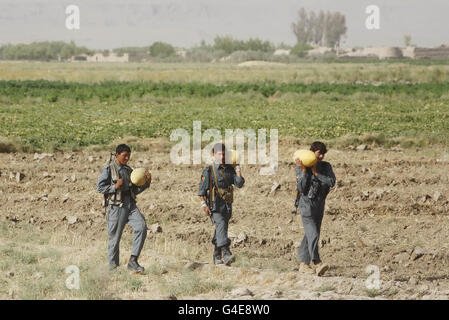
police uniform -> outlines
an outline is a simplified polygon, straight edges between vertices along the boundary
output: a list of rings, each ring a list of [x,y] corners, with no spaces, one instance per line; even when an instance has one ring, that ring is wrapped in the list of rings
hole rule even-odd
[[[134,235],[131,256],[139,256],[145,241],[147,233],[147,226],[144,217],[139,210],[136,205],[135,195],[140,193],[149,187],[148,181],[141,188],[131,184],[130,177],[131,168],[126,165],[119,165],[114,161],[110,164],[115,166],[119,174],[119,178],[123,179],[123,183],[117,192],[121,192],[121,204],[116,205],[109,203],[107,219],[108,241],[108,259],[110,267],[115,267],[119,265],[119,245],[123,230],[126,224],[130,225],[134,231]],[[98,192],[105,194],[112,194],[116,193],[115,186],[111,178],[111,169],[109,164],[102,169],[97,185]]]
[[[305,173],[297,166],[296,171],[297,189],[300,193],[299,205],[300,213],[305,234],[298,250],[297,260],[309,265],[311,261],[317,262],[321,262],[318,250],[321,224],[323,218],[325,205],[325,200],[330,189],[335,185],[336,178],[329,162],[321,161],[316,164],[317,176],[313,175],[311,169],[307,167]]]
[[[223,248],[228,250],[231,243],[231,241],[228,237],[228,226],[232,213],[232,203],[226,203],[215,191],[215,201],[208,206],[211,208],[212,220],[215,225],[215,230],[212,242],[216,248]],[[230,184],[232,184],[239,188],[243,187],[245,181],[243,177],[239,177],[232,166],[227,164],[221,165],[214,161],[213,165],[215,166],[216,172],[216,176],[219,188],[225,189],[229,187],[226,181]],[[215,180],[213,175],[213,171],[207,167],[203,170],[199,189],[198,196],[207,196],[207,192],[209,188],[210,179],[215,186]],[[209,176],[209,171],[212,175],[212,177]]]

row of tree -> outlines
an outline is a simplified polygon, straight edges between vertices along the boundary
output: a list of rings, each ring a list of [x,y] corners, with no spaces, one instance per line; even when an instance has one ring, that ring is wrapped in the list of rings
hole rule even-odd
[[[85,54],[90,55],[94,54],[96,51],[82,46],[78,46],[72,41],[68,43],[61,41],[46,41],[42,42],[35,42],[28,44],[21,44],[11,45],[11,44],[0,46],[0,60],[38,60],[42,61],[59,60],[67,60],[74,56]],[[120,56],[126,53],[132,54],[137,53],[141,53],[150,55],[153,57],[167,57],[174,56],[176,52],[174,47],[168,43],[160,42],[154,42],[151,46],[141,47],[128,47],[113,49],[112,51]],[[111,52],[108,50],[99,50],[103,55],[107,56]]]
[[[301,8],[298,13],[298,18],[296,22],[292,24],[292,29],[297,39],[297,43],[303,45],[307,44],[331,47],[335,47],[340,45],[341,39],[347,32],[346,21],[345,16],[338,12],[325,12],[321,10],[316,14],[313,10],[309,13],[303,8]]]
[[[268,41],[264,41],[260,39],[256,38],[251,38],[247,41],[234,39],[233,37],[228,35],[229,36],[216,36],[214,40],[213,49],[218,50],[223,50],[226,54],[230,54],[237,51],[253,51],[270,52],[274,52],[275,48],[275,45]]]
[[[113,52],[119,55],[126,53],[133,55],[148,55],[152,57],[161,58],[165,58],[175,56],[176,52],[175,48],[170,44],[158,41],[159,42],[154,42],[151,46],[137,47],[125,47],[113,49]]]
[[[339,46],[341,39],[347,32],[345,16],[338,12],[328,12],[320,11],[316,14],[313,10],[309,13],[302,7],[298,13],[298,20],[291,26],[298,43],[292,48],[282,44],[278,48],[292,49],[291,53],[296,56],[304,57],[313,45],[332,47]],[[47,41],[28,44],[6,45],[0,47],[0,60],[42,60],[46,61],[59,59],[66,60],[74,56],[82,54],[91,54],[95,52],[85,47],[78,46],[73,42],[67,43],[60,41],[52,42]],[[257,52],[269,54],[273,53],[277,48],[273,43],[256,38],[251,38],[247,40],[238,40],[228,35],[226,36],[216,36],[212,45],[202,41],[200,46],[194,47],[189,51],[196,52],[203,52],[215,55],[229,55],[239,51]],[[158,41],[149,46],[139,47],[126,47],[113,49],[114,53],[120,55],[127,53],[133,56],[160,58],[170,58],[176,55],[176,49],[170,44]],[[110,50],[102,50],[103,54],[108,55]]]
[[[93,51],[85,47],[75,45],[73,41],[69,43],[58,41],[49,42],[48,40],[44,42],[36,42],[29,44],[6,45],[0,46],[0,59],[5,60],[39,60],[43,61],[56,60],[60,57],[62,59],[67,59],[75,55],[86,54],[93,54]]]
[[[4,45],[0,47],[0,60],[39,60],[44,61],[57,60],[61,59],[66,60],[74,56],[84,54],[91,55],[96,52],[85,47],[78,46],[73,42],[67,43],[60,41],[52,42],[47,41],[43,42],[35,42],[28,44]],[[212,45],[202,41],[200,46],[191,49],[196,51],[198,48],[207,52],[220,52],[227,55],[237,51],[257,51],[267,53],[272,53],[277,47],[270,42],[255,38],[252,38],[247,41],[235,39],[231,36],[216,36]],[[174,57],[176,53],[175,47],[168,43],[158,41],[149,46],[135,47],[125,47],[117,48],[112,50],[115,54],[120,55],[127,53],[131,56],[162,58]],[[110,54],[110,50],[96,50],[106,56]]]

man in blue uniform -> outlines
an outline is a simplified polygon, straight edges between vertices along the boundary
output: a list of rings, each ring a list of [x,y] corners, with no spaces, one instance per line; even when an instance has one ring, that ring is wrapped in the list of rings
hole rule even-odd
[[[140,193],[149,187],[151,182],[151,174],[147,171],[145,172],[146,182],[143,186],[139,187],[131,183],[130,177],[132,170],[127,164],[131,154],[131,149],[126,144],[121,144],[116,147],[115,159],[109,164],[102,169],[97,185],[98,192],[105,195],[109,203],[107,219],[108,241],[108,256],[109,266],[112,271],[119,266],[119,246],[122,233],[126,224],[130,225],[134,231],[134,236],[131,255],[128,265],[128,269],[137,272],[143,272],[144,268],[139,265],[137,260],[139,256],[145,241],[147,233],[147,226],[144,217],[136,206],[136,195]]]
[[[206,215],[210,216],[212,221],[215,226],[215,230],[212,242],[214,246],[213,260],[216,265],[222,264],[229,265],[236,260],[230,249],[230,245],[231,241],[228,237],[228,226],[232,213],[233,191],[233,185],[239,188],[242,187],[245,181],[241,174],[241,170],[238,164],[234,168],[231,164],[226,164],[226,149],[224,144],[218,143],[213,146],[214,163],[203,170],[198,195],[202,201],[201,205]]]
[[[298,259],[300,263],[300,271],[307,273],[315,273],[319,276],[323,275],[329,268],[327,264],[322,263],[318,250],[321,224],[323,218],[326,198],[331,188],[335,185],[336,179],[331,164],[323,160],[327,150],[325,144],[316,140],[311,146],[310,150],[315,153],[318,160],[316,164],[311,168],[305,168],[300,159],[296,159],[296,169],[297,189],[300,195],[299,202],[300,213],[305,234],[298,250]],[[312,260],[314,264],[315,270],[310,266]]]

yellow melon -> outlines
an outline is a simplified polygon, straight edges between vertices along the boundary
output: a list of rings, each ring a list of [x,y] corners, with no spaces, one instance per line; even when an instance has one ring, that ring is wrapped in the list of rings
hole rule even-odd
[[[234,168],[238,163],[239,165],[239,160],[240,162],[239,156],[236,150],[227,150],[226,155],[226,160],[225,160],[227,164],[231,164]]]
[[[298,150],[294,153],[293,160],[295,163],[296,161],[296,159],[300,159],[305,167],[311,167],[317,162],[317,158],[314,152],[307,150],[301,149],[303,150]]]
[[[147,181],[145,175],[146,168],[135,168],[131,173],[131,177],[130,175],[131,181],[132,183],[137,186],[143,186]]]
[[[231,153],[232,151],[232,165],[235,167],[238,163],[239,165],[240,158],[239,160],[239,155],[236,150],[232,150]]]

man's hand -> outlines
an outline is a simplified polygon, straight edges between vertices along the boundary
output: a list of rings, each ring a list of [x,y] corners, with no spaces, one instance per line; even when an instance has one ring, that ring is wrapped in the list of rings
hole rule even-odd
[[[316,169],[317,163],[315,163],[311,169],[313,174],[314,174],[316,177],[318,173],[317,172],[317,167]]]
[[[204,196],[200,196],[201,204],[201,206],[206,215],[211,216],[211,212],[209,207],[207,206],[206,197]]]
[[[239,164],[238,163],[235,167],[235,171],[237,175],[237,176],[241,178],[242,177],[241,174],[241,169]]]
[[[306,169],[302,162],[298,157],[296,160],[296,164],[302,171],[304,174],[306,171]]]
[[[123,183],[123,179],[119,178],[121,179],[118,179],[115,185],[115,189],[117,190],[121,187]]]
[[[148,184],[151,184],[151,173],[150,175],[149,171],[146,170],[145,173],[144,173]]]
[[[202,208],[204,209],[203,210],[207,216],[210,216],[211,214],[210,208],[207,206]]]

